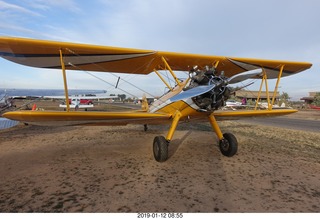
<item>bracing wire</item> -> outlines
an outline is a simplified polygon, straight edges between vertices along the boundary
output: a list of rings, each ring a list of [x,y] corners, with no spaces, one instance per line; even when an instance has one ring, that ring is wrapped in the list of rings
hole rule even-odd
[[[126,80],[122,78],[120,78],[123,81],[129,84],[139,90],[142,91],[142,92],[147,94],[152,97],[156,97],[154,95],[144,90],[133,84],[127,80]],[[106,69],[99,65],[95,63],[90,63],[98,67],[105,72],[107,72],[113,76],[119,78],[115,73],[110,72],[106,70]],[[67,48],[66,48],[67,50],[76,56],[81,57],[80,55],[71,50]],[[68,63],[74,67],[78,68],[80,70],[84,70],[80,68],[81,67],[76,66],[71,63]],[[135,97],[136,97],[136,96],[128,92],[121,89],[119,89],[126,93]],[[89,74],[93,75],[92,73]]]
[[[69,62],[69,65],[72,65],[73,67],[85,72],[90,75],[108,84],[116,89],[118,89],[134,97],[138,98],[140,98],[135,95],[118,87],[119,88],[115,88],[115,86],[109,82],[85,70],[80,67],[73,64]],[[126,83],[141,91],[146,94],[147,94],[152,97],[155,98],[156,96],[148,92],[133,84],[127,80],[126,80],[122,78],[119,79]],[[101,70],[110,74],[118,79],[120,77],[114,73],[108,71],[102,66],[96,63],[92,62],[90,63],[95,66],[96,66],[101,69]],[[85,58],[68,48],[65,49],[74,55],[85,59]],[[161,98],[159,98],[158,101],[162,102],[160,103],[164,103],[168,100],[161,100]],[[171,105],[169,106],[173,108],[173,109],[178,110],[178,108]],[[170,76],[169,78],[167,74],[168,81],[169,79],[170,81]],[[172,78],[171,81],[174,81]],[[146,65],[148,64],[147,62]],[[187,72],[186,74],[188,75]],[[141,67],[143,67],[142,65]]]
[[[68,64],[73,67],[79,70],[83,71],[88,74],[95,78],[108,84],[116,89],[118,89],[127,94],[139,99],[137,96],[123,89],[119,88],[120,87],[115,88],[115,86],[109,82],[95,75],[90,72],[85,70],[80,67],[75,65],[70,62]],[[125,80],[122,78],[120,78],[123,82],[125,82],[131,85],[137,89],[154,98],[155,98],[155,96],[133,84],[127,80]],[[119,76],[118,76],[114,73],[107,71],[106,69],[99,65],[95,63],[90,63],[98,67],[105,72],[109,73],[117,78],[119,78]],[[71,50],[67,48],[68,51],[75,55],[79,57],[82,57],[78,54],[77,54]],[[157,100],[160,101],[163,103],[166,102],[159,99]],[[171,107],[177,110],[177,108],[172,106]]]
[[[95,78],[99,80],[104,82],[105,83],[109,84],[110,86],[114,87],[114,85],[107,81],[95,75],[88,71],[84,70],[77,66],[76,66],[69,62],[68,64],[75,68],[79,69],[79,70],[83,71],[89,75],[90,75]],[[127,94],[137,98],[140,98],[135,95],[130,93],[118,87],[116,88],[120,90],[121,90],[121,91],[126,93]]]

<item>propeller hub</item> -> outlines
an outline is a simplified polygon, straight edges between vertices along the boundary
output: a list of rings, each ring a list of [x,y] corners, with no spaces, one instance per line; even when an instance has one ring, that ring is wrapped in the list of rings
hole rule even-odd
[[[262,69],[256,69],[237,74],[229,78],[225,77],[222,71],[219,76],[216,74],[216,70],[214,67],[210,68],[206,65],[205,69],[201,70],[196,67],[192,68],[189,73],[190,81],[189,86],[185,88],[182,92],[175,96],[170,99],[172,102],[189,99],[191,98],[194,103],[198,106],[200,111],[213,111],[218,109],[224,105],[225,101],[229,98],[231,94],[231,90],[227,85],[236,83],[252,78],[259,77],[262,73]]]
[[[195,71],[191,71],[190,74],[191,81],[189,86],[184,90],[187,91],[193,88],[195,94],[197,90],[197,95],[191,97],[193,101],[201,110],[208,111],[212,111],[217,109],[224,105],[224,100],[228,99],[230,94],[228,86],[228,82],[227,78],[222,74],[219,76],[216,75],[216,69],[207,67],[203,70],[198,69]],[[202,90],[204,92],[199,92]],[[191,91],[188,92],[191,93]]]

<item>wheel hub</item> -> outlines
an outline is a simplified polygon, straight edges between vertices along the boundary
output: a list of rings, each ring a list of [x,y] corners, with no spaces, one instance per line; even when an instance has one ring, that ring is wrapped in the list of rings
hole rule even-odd
[[[230,146],[228,141],[224,139],[222,139],[220,143],[222,145],[220,146],[221,148],[222,149],[225,151],[228,151]]]

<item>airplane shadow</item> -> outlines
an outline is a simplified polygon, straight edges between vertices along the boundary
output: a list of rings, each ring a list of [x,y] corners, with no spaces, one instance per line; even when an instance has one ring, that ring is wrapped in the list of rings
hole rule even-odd
[[[181,145],[185,140],[191,133],[192,132],[190,129],[189,131],[185,133],[182,137],[182,138],[179,139],[175,139],[171,141],[169,146],[168,157],[169,159],[174,155]]]

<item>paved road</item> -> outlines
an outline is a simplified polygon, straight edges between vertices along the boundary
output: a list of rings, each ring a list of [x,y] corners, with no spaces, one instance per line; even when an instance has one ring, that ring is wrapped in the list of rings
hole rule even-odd
[[[239,121],[243,121],[247,123],[258,124],[270,126],[280,127],[298,130],[317,132],[319,132],[320,130],[320,121],[318,120],[313,120],[299,119],[284,117],[274,117],[270,118],[261,118],[249,119],[241,120]]]

